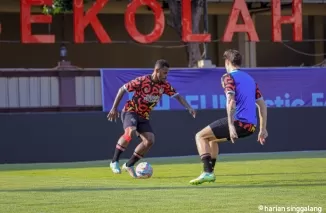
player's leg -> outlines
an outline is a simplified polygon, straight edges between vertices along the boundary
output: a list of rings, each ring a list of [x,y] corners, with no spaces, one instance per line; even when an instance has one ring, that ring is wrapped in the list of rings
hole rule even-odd
[[[194,184],[195,185],[200,184],[206,182],[211,182],[215,181],[215,176],[213,172],[212,164],[211,159],[212,161],[211,155],[212,151],[209,143],[213,136],[214,136],[210,126],[207,126],[196,134],[196,143],[197,149],[204,167],[204,172],[197,178],[190,181],[190,184]]]
[[[215,138],[211,138],[209,143],[210,145],[211,151],[211,155],[212,161],[211,159],[213,171],[214,172],[216,162],[218,158],[219,152],[219,145],[217,145],[221,142],[224,142],[229,140],[226,138],[221,138],[217,139],[215,136]]]
[[[235,126],[238,136],[239,140],[241,138],[247,137],[253,134],[255,130],[255,126],[251,124],[247,124],[239,121],[235,121]],[[224,142],[230,140],[229,137],[228,138],[220,139],[213,139],[209,142],[211,150],[212,166],[214,172],[214,170],[215,164],[218,157],[219,152],[219,148],[218,143],[220,142]]]
[[[206,182],[211,182],[215,181],[215,176],[213,172],[212,161],[212,153],[215,160],[218,152],[218,146],[214,146],[214,144],[212,148],[215,150],[212,150],[210,145],[212,143],[216,143],[225,141],[229,134],[228,127],[227,119],[223,118],[214,122],[206,127],[196,134],[196,143],[199,154],[203,163],[204,171],[199,177],[195,179],[190,181],[191,184],[200,184]]]
[[[137,117],[135,113],[127,112],[122,112],[121,117],[123,123],[124,133],[119,139],[116,145],[115,151],[112,160],[110,164],[110,167],[113,172],[117,174],[121,173],[119,162],[120,157],[123,152],[125,151],[133,137],[136,133],[137,123]]]
[[[211,152],[211,162],[213,171],[214,173],[215,164],[219,153],[219,149],[218,142],[213,141],[209,141],[209,144]]]
[[[150,124],[149,121],[142,121],[138,123],[138,128],[139,136],[142,140],[140,144],[136,147],[133,154],[129,160],[123,166],[123,170],[126,170],[133,178],[137,177],[136,173],[135,172],[134,165],[141,159],[145,156],[153,145],[154,143],[155,137]]]

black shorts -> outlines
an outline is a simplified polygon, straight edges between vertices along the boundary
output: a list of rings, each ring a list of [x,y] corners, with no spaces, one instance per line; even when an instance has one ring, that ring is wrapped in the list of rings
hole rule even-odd
[[[153,132],[149,120],[146,119],[138,115],[137,113],[133,112],[122,112],[121,114],[122,124],[123,122],[123,127],[124,131],[127,127],[136,127],[136,131],[139,133],[149,132]]]
[[[209,125],[212,130],[214,134],[217,139],[222,139],[227,138],[225,139],[230,140],[230,135],[228,123],[228,118],[223,118],[218,120],[217,120]],[[235,121],[234,123],[238,138],[243,138],[252,135],[255,131],[256,127],[255,125],[239,121]]]

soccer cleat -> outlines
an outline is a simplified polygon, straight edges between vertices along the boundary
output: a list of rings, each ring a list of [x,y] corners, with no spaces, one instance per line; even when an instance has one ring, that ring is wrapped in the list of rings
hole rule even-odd
[[[190,184],[193,185],[197,185],[201,184],[205,182],[213,182],[217,179],[216,178],[214,173],[211,173],[203,172],[199,177],[190,181]]]
[[[137,178],[137,175],[133,166],[131,167],[127,167],[125,162],[122,167],[123,172],[124,171],[127,171],[131,177],[136,178]]]
[[[110,166],[110,167],[113,173],[116,174],[120,174],[121,172],[120,167],[118,162],[117,161],[113,163],[111,161]]]

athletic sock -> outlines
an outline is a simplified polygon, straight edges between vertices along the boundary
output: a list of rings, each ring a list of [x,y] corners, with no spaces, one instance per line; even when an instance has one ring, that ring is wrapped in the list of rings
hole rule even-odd
[[[212,173],[213,169],[212,168],[211,155],[208,153],[206,153],[200,156],[202,161],[204,165],[203,164],[204,170],[204,172],[211,173]]]
[[[120,155],[124,152],[126,148],[118,144],[117,143],[113,158],[112,159],[112,163],[117,162],[115,161],[119,161],[120,157]]]
[[[214,158],[211,159],[212,167],[213,172],[214,171],[215,163],[216,163],[216,159]]]
[[[143,156],[135,152],[134,153],[127,163],[126,164],[127,167],[131,167],[135,165],[135,163],[139,161]]]

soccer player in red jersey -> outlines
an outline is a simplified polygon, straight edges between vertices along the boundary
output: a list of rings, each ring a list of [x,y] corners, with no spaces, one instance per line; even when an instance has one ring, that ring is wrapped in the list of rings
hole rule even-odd
[[[195,110],[189,105],[183,97],[178,94],[176,90],[172,87],[170,83],[166,81],[170,66],[166,60],[161,59],[156,62],[154,70],[152,74],[139,77],[127,83],[119,89],[111,110],[107,116],[110,121],[116,120],[119,115],[117,108],[125,92],[134,92],[132,99],[127,101],[121,113],[121,118],[123,123],[124,133],[117,142],[115,151],[110,166],[111,169],[116,175],[121,173],[119,162],[120,155],[124,152],[135,134],[143,140],[136,148],[131,158],[122,166],[122,170],[127,171],[132,177],[137,178],[134,167],[135,163],[139,161],[147,153],[154,143],[154,135],[149,121],[150,113],[160,100],[163,94],[176,98],[188,111],[195,118],[196,114]]]

